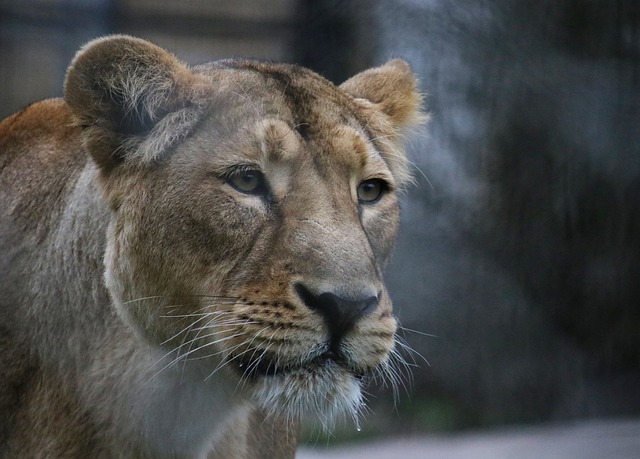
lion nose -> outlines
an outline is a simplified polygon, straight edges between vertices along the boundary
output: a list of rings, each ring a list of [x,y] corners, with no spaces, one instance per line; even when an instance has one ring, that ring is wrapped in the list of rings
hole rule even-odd
[[[327,324],[329,328],[334,343],[338,343],[343,337],[354,325],[359,319],[374,311],[377,307],[379,302],[377,295],[371,295],[368,293],[346,297],[338,295],[334,292],[328,291],[317,294],[313,293],[310,289],[301,284],[296,284],[295,289],[305,305],[322,316]]]

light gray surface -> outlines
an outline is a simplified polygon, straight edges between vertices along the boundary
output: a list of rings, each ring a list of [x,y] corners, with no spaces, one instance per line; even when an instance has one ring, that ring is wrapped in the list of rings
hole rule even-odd
[[[304,448],[297,454],[296,459],[461,459],[640,459],[640,419],[580,422],[575,424],[551,425],[539,427],[517,428],[493,431],[447,435],[430,436],[422,438],[398,439],[332,448],[317,447],[312,450]]]

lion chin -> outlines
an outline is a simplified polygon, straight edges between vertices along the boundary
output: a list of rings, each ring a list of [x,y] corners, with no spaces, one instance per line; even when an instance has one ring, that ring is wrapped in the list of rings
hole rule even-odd
[[[336,421],[345,416],[350,417],[357,423],[364,404],[362,393],[362,378],[348,370],[330,358],[322,358],[298,367],[284,370],[271,375],[256,376],[253,382],[253,397],[266,413],[293,420],[306,419],[317,420],[324,429],[330,430]]]

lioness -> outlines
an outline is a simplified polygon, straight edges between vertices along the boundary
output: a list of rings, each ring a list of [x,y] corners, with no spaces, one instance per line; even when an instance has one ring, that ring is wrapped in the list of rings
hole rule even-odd
[[[67,72],[64,98],[38,102],[0,123],[0,456],[15,458],[289,458],[295,455],[297,421],[311,415],[326,424],[340,414],[357,416],[363,405],[361,387],[368,375],[388,373],[397,326],[381,272],[391,250],[398,225],[397,192],[409,178],[402,145],[404,129],[420,118],[420,98],[412,71],[399,59],[357,75],[337,87],[306,68],[247,60],[225,60],[190,68],[152,43],[126,36],[112,36],[90,42],[78,52]]]

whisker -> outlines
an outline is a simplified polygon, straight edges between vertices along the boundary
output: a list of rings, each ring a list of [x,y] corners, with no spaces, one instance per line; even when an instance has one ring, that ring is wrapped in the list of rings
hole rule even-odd
[[[191,328],[199,322],[204,319],[208,317],[209,316],[204,316],[193,322],[191,323],[181,330],[172,336],[161,343],[161,345],[165,345],[171,341],[172,341],[178,337],[179,335],[188,333]]]
[[[199,312],[184,314],[167,314],[158,316],[161,318],[184,318],[204,316],[218,314],[216,315],[232,314],[228,311],[224,311],[222,310],[220,311]],[[203,310],[211,306],[208,305],[198,310]]]
[[[236,325],[242,325],[256,323],[256,322],[249,321],[237,318],[221,322],[215,322],[216,317],[214,317],[201,329],[212,329],[218,327],[224,327]],[[180,350],[185,346],[198,339],[198,335],[197,337],[187,341],[183,341],[179,346],[175,347],[158,360],[161,361],[173,353],[180,355]],[[206,316],[200,318],[183,329],[161,344],[164,345],[176,338],[181,334],[185,333],[185,338],[186,340],[186,335],[192,327],[205,318]],[[207,336],[214,335],[211,334]]]
[[[256,347],[254,352],[249,359],[252,363],[249,365],[247,367],[243,373],[242,379],[244,380],[241,388],[244,388],[245,383],[247,378],[245,377],[249,374],[259,365],[262,359],[273,345],[272,341],[271,341],[280,328],[279,327],[273,331],[270,337],[266,340],[268,343],[264,349],[262,353],[258,358],[254,359],[255,353],[260,348]],[[253,336],[255,340],[258,335],[257,333]],[[270,362],[267,370],[270,368],[271,362]]]
[[[425,362],[427,366],[430,366],[430,362],[419,352],[414,349],[400,336],[396,336],[396,343],[401,347],[403,351],[406,351],[416,365],[417,367],[417,363],[414,357],[418,357]]]
[[[202,299],[200,298],[215,299],[236,300],[240,299],[238,297],[226,296],[215,295],[197,294],[192,295],[159,295],[143,297],[133,299],[123,302],[123,305],[131,304],[132,303],[152,300],[165,299],[174,299],[191,298],[195,298]]]
[[[426,333],[418,330],[410,329],[406,327],[402,326],[399,326],[399,328],[403,331],[405,331],[411,333],[420,334],[418,335],[434,338],[439,338],[437,335]]]
[[[238,333],[220,339],[208,342],[194,349],[189,350],[188,353],[180,354],[170,362],[164,366],[153,375],[151,379],[157,377],[161,373],[172,366],[184,359],[189,355],[207,347],[219,344],[219,343],[230,340],[242,335],[242,333]],[[163,359],[167,357],[172,353],[176,351],[174,350],[168,354],[163,357]],[[213,336],[217,333],[214,333],[206,336]],[[158,361],[159,364],[162,359]]]
[[[161,345],[164,345],[178,337],[180,334],[187,333],[197,324],[204,319],[212,315],[215,316],[219,314],[214,313],[210,313],[212,314],[202,316],[197,320],[191,323],[180,331],[171,337],[162,342]],[[220,322],[217,324],[224,325],[233,325],[235,322]],[[216,317],[213,317],[207,324],[213,323]],[[238,318],[239,323],[245,323]]]
[[[431,189],[431,190],[435,190],[435,187],[427,176],[418,165],[414,162],[406,158],[407,163],[417,170],[420,174],[426,181]]]
[[[215,321],[215,316],[205,324],[205,327],[199,327],[199,329],[196,333],[195,337],[190,340],[189,345],[187,351],[183,356],[183,363],[182,370],[184,374],[184,372],[188,358],[187,358],[191,353],[192,348],[194,343],[200,339],[200,335],[203,329],[208,329],[210,330],[214,328],[211,324]],[[220,331],[208,334],[202,337],[203,340],[211,336],[217,335]],[[181,348],[185,345],[184,340],[186,337],[186,333],[183,341],[179,348]],[[190,332],[194,332],[193,328],[191,328]]]
[[[231,358],[225,358],[221,360],[221,361],[205,379],[205,381],[209,379],[218,371],[225,366],[229,364],[236,359],[240,358],[248,352],[253,350],[255,353],[255,348],[250,347],[257,337],[257,333],[259,333],[267,329],[269,327],[265,325],[265,327],[259,330],[254,335],[250,340],[246,340],[231,348],[226,351],[227,356],[232,355],[235,350],[243,346],[247,346],[247,349],[246,349],[240,353],[235,355]]]

